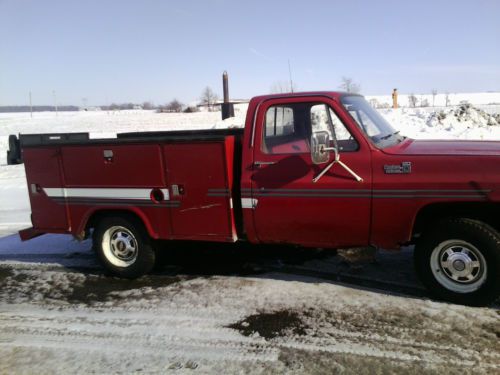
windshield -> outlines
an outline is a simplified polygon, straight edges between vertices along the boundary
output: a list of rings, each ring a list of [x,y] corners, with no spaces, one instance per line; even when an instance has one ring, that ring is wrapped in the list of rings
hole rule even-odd
[[[374,109],[370,105],[362,96],[352,96],[348,95],[341,98],[341,102],[343,105],[366,135],[370,138],[377,147],[382,148],[391,146],[402,141],[405,137],[399,135],[399,131],[395,131],[395,129]]]

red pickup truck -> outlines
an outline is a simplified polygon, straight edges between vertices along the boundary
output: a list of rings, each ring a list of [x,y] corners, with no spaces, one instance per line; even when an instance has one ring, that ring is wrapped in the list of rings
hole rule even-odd
[[[439,298],[466,304],[484,304],[496,299],[500,290],[500,141],[425,141],[409,139],[399,134],[360,95],[332,92],[313,92],[255,97],[250,101],[244,129],[168,132],[123,133],[112,139],[90,139],[86,133],[21,135],[20,140],[28,183],[33,227],[19,232],[23,240],[45,233],[69,233],[80,239],[92,234],[95,247],[103,264],[116,275],[129,278],[138,277],[150,271],[154,264],[158,240],[194,240],[232,242],[243,240],[253,243],[287,243],[308,247],[339,248],[371,246],[397,250],[403,245],[415,244],[415,266],[421,281]]]

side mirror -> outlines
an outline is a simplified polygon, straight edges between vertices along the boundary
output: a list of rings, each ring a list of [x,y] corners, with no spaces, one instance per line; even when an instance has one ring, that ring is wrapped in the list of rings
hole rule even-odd
[[[311,139],[311,159],[314,164],[322,164],[328,162],[330,158],[330,152],[331,148],[329,147],[330,141],[329,133],[325,131],[317,131],[312,134]]]

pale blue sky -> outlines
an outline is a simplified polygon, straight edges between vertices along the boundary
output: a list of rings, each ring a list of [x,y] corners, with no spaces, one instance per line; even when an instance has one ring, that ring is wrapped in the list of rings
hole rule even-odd
[[[240,1],[210,0],[161,1],[105,0],[98,1],[46,0],[0,0],[0,105],[27,103],[30,89],[35,104],[53,104],[52,91],[56,91],[59,104],[82,104],[82,98],[88,98],[88,104],[151,100],[158,104],[177,98],[185,102],[196,100],[207,84],[221,95],[221,74],[226,68],[230,75],[231,97],[245,98],[268,92],[275,81],[288,81],[287,59],[291,61],[294,80],[299,90],[337,90],[342,76],[348,76],[360,83],[364,94],[389,94],[394,86],[402,92],[428,93],[434,88],[441,92],[500,91],[500,0],[455,1],[425,0],[373,1]]]

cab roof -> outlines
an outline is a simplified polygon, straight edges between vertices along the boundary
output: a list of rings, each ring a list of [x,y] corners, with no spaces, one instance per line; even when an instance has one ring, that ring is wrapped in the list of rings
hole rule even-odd
[[[349,95],[360,96],[362,95],[357,94],[339,91],[310,91],[308,92],[302,92],[286,93],[274,94],[262,95],[254,97],[251,101],[256,102],[254,101],[260,102],[274,99],[287,98],[303,97],[320,96],[324,96],[332,98],[337,100],[344,96]]]

